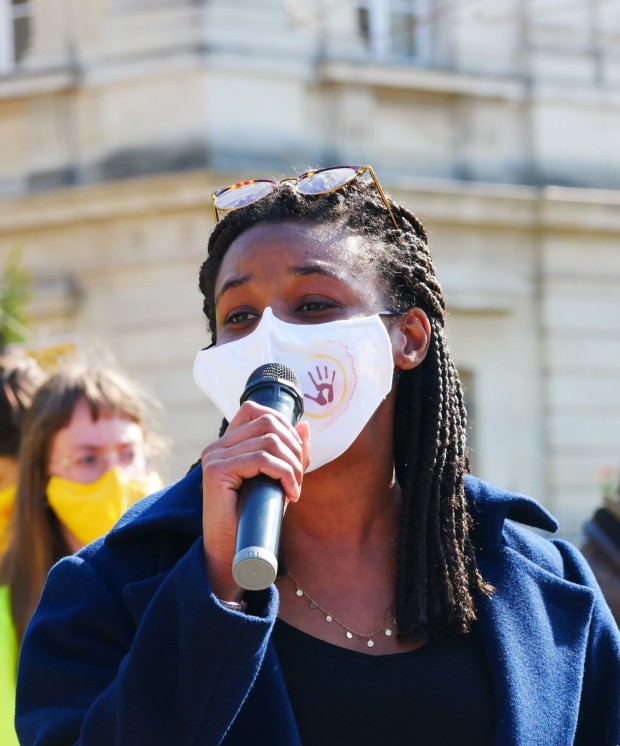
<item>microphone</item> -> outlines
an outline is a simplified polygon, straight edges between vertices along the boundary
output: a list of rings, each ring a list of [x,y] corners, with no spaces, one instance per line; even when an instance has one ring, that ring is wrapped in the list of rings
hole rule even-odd
[[[233,578],[240,587],[249,590],[263,590],[276,580],[278,565],[277,560],[281,526],[285,503],[284,492],[279,481],[260,474],[243,482],[239,491],[238,513],[239,517],[237,529],[235,554],[232,567]],[[299,381],[294,371],[287,366],[277,363],[268,363],[257,368],[249,377],[240,400],[241,404],[247,400],[255,402],[282,413],[291,424],[296,425],[303,413],[303,400]]]

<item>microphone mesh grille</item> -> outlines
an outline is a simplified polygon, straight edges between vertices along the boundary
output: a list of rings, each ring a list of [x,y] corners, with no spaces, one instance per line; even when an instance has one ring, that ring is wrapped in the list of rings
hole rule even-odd
[[[261,379],[274,380],[279,380],[287,382],[299,392],[301,388],[299,380],[295,372],[287,366],[279,363],[267,363],[256,368],[249,377],[246,384],[246,390],[257,381]]]

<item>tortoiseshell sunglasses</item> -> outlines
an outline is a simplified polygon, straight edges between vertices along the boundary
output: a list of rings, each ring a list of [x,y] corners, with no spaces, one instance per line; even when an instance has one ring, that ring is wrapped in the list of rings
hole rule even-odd
[[[217,190],[212,195],[212,199],[216,223],[220,220],[219,212],[229,212],[253,204],[270,193],[281,183],[291,183],[298,192],[304,195],[318,195],[330,193],[343,187],[366,173],[370,175],[392,221],[396,229],[398,226],[386,196],[371,166],[339,166],[307,171],[298,177],[288,177],[280,180],[270,179],[259,179],[240,182]]]

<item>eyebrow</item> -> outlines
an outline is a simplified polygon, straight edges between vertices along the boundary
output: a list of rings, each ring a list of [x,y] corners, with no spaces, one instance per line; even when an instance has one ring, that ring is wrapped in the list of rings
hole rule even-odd
[[[300,276],[305,276],[314,274],[318,274],[342,281],[342,277],[337,273],[320,264],[308,264],[306,265],[293,266],[290,271],[290,274],[294,274]],[[215,297],[215,305],[217,305],[222,296],[228,291],[241,286],[254,279],[254,275],[249,274],[233,278],[225,282],[220,290]]]
[[[229,290],[233,289],[242,285],[250,281],[254,276],[250,274],[235,278],[234,278],[225,282],[220,290],[217,294],[215,298],[215,305],[217,305],[219,301],[223,294]]]
[[[70,446],[76,449],[96,450],[105,449],[113,450],[116,448],[122,448],[131,445],[135,445],[140,443],[143,441],[130,439],[124,439],[117,442],[111,446],[107,443],[94,443],[90,442],[82,443],[74,443]]]
[[[320,264],[310,264],[306,265],[295,266],[291,268],[291,273],[302,276],[314,274],[320,274],[334,279],[341,280],[342,278],[339,274],[332,270],[331,270]]]

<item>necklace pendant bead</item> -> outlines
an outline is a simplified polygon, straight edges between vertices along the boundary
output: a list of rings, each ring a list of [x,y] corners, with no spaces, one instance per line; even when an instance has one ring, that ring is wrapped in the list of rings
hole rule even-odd
[[[353,634],[348,630],[346,632],[346,636],[348,639],[352,639],[353,638]]]
[[[296,594],[298,597],[302,597],[303,595],[303,591],[299,588],[297,588],[296,593]]]
[[[328,613],[325,617],[325,621],[329,623],[330,623],[333,621],[333,617],[330,615]]]
[[[313,609],[317,608],[318,606],[317,602],[315,601],[311,601],[310,606]]]
[[[372,639],[368,639],[367,644],[368,647],[370,648],[374,647],[375,644],[373,640]]]
[[[385,629],[385,635],[389,637],[392,636],[392,630],[388,628],[389,629]]]

